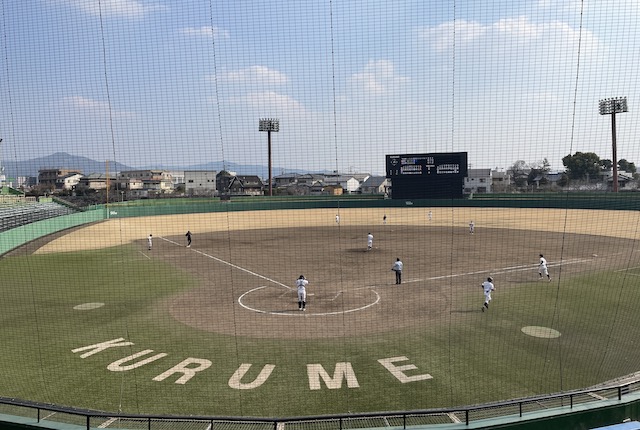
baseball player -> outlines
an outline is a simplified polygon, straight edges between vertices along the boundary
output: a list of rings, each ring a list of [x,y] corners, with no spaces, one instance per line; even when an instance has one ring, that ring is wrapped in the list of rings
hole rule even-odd
[[[187,239],[187,248],[189,248],[191,247],[192,237],[192,233],[189,231],[187,231],[187,233],[185,235]]]
[[[373,242],[373,235],[370,233],[368,233],[367,240],[367,251],[368,251],[372,250]]]
[[[475,230],[475,224],[473,220],[471,220],[469,224],[469,233],[473,235]]]
[[[491,296],[491,291],[495,291],[495,287],[493,283],[493,279],[492,277],[488,277],[486,281],[482,283],[481,287],[482,287],[484,294],[484,303],[482,309],[481,307],[482,312],[483,312],[489,308],[489,304],[492,299]]]
[[[400,285],[402,276],[403,264],[399,257],[397,258],[395,263],[393,265],[391,270],[395,272],[396,285]]]
[[[152,238],[152,234],[149,234],[149,235],[147,239],[148,243],[148,250],[151,250],[152,248],[152,244],[153,240]]]
[[[338,224],[339,226],[340,222],[340,215],[338,214],[336,214],[335,219],[336,224]]]
[[[298,301],[299,311],[306,311],[306,287],[308,284],[308,280],[305,279],[304,275],[300,275],[296,282]]]
[[[543,279],[543,275],[547,277],[548,281],[551,282],[551,279],[549,273],[547,264],[547,260],[544,258],[543,254],[539,254],[540,259],[539,266],[539,279]]]

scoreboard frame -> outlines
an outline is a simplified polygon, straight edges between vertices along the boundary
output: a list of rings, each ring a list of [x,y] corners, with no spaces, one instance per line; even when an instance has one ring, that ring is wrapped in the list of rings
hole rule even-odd
[[[468,175],[467,152],[456,152],[454,153],[436,153],[414,154],[386,155],[386,177],[392,181],[391,195],[392,199],[419,199],[442,198],[463,198],[464,180]]]

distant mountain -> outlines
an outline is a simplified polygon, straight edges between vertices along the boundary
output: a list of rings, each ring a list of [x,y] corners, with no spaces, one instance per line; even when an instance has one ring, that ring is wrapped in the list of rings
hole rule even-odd
[[[234,172],[239,175],[256,175],[264,179],[268,178],[269,174],[268,170],[268,166],[256,165],[245,165],[229,162],[224,163],[219,161],[209,163],[193,165],[178,170],[214,170],[218,172],[224,170]],[[281,167],[272,167],[272,175],[277,176],[286,173],[294,173],[294,171],[290,169],[285,169]],[[300,170],[295,170],[295,173],[309,173],[308,171]]]
[[[17,161],[3,161],[4,173],[8,178],[14,178],[18,176],[38,176],[38,170],[43,169],[55,168],[62,169],[79,169],[83,174],[98,173],[105,173],[107,168],[107,163],[93,160],[85,157],[77,156],[62,152],[58,152],[47,156],[27,160]],[[124,170],[135,170],[130,167],[114,161],[108,161],[108,169],[111,173]]]
[[[38,176],[38,170],[50,168],[69,169],[79,169],[86,175],[92,173],[106,173],[107,166],[106,162],[102,162],[83,157],[61,152],[46,156],[22,161],[3,161],[4,173],[8,178],[14,178],[18,176]],[[257,175],[262,178],[268,178],[268,167],[259,165],[243,165],[235,163],[218,161],[209,163],[186,166],[163,166],[141,167],[132,167],[113,161],[108,161],[108,171],[112,173],[129,170],[155,169],[178,170],[214,170],[219,172],[225,168],[240,175]],[[280,167],[272,167],[272,176],[294,172]],[[296,173],[307,173],[309,172],[297,169]]]

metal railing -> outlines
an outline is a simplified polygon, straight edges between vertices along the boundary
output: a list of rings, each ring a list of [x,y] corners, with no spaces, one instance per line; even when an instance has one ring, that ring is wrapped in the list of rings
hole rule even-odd
[[[0,397],[0,412],[4,420],[26,424],[33,423],[46,428],[48,422],[59,428],[59,424],[67,424],[71,428],[105,428],[116,427],[120,429],[168,429],[202,430],[215,428],[219,430],[283,430],[285,426],[290,430],[334,430],[393,427],[405,429],[409,427],[449,424],[466,424],[487,419],[511,417],[519,419],[531,413],[561,408],[566,412],[577,406],[590,406],[595,408],[605,406],[607,401],[621,401],[626,396],[640,391],[640,381],[587,389],[464,407],[388,412],[381,412],[278,418],[149,415],[133,414],[118,414]]]

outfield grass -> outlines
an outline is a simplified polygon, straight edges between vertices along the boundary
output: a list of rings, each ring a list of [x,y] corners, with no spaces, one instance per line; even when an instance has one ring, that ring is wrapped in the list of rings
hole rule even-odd
[[[2,277],[0,359],[4,377],[0,381],[0,393],[5,396],[111,411],[142,413],[275,416],[434,408],[479,403],[584,387],[639,370],[636,334],[640,328],[640,318],[636,304],[640,302],[640,278],[635,271],[591,271],[549,283],[543,281],[499,286],[489,312],[480,312],[481,294],[479,288],[447,297],[452,310],[432,323],[407,330],[352,337],[301,340],[236,337],[192,329],[172,319],[164,309],[165,300],[175,294],[198,286],[201,281],[180,270],[145,257],[131,245],[95,251],[13,257],[0,260]],[[359,386],[349,388],[345,379],[338,388],[311,390],[306,365],[319,363],[331,377],[338,363],[350,363]],[[152,380],[187,358],[209,360],[212,365],[184,384],[175,384],[178,374],[161,381]],[[252,382],[265,364],[276,365],[269,378],[259,388],[243,390],[228,387],[230,378],[243,363],[253,364],[242,381]],[[414,365],[405,375],[431,374],[432,378],[403,384],[377,361],[394,357],[407,357],[395,366]],[[160,352],[167,356],[132,370],[116,372],[107,368],[112,362],[148,349],[143,359]],[[74,349],[123,337],[135,345],[108,349],[83,359]],[[537,338],[521,333],[524,326],[552,327],[562,334],[556,339]],[[92,310],[74,310],[75,305],[100,302],[106,305]],[[283,316],[282,330],[296,330],[295,319]]]

